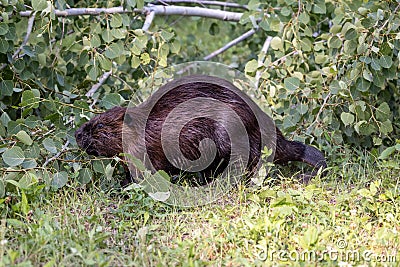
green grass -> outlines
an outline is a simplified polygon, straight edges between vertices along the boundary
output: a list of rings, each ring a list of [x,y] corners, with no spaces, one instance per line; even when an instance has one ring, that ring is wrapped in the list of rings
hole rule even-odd
[[[0,264],[4,266],[16,265],[23,266],[79,266],[83,265],[104,266],[259,266],[280,265],[307,266],[311,265],[342,266],[358,265],[371,266],[398,266],[400,261],[400,169],[398,156],[387,161],[376,161],[371,154],[356,152],[349,156],[331,160],[329,165],[334,166],[327,177],[314,179],[307,185],[299,183],[295,177],[287,177],[291,170],[276,171],[268,178],[263,188],[247,188],[240,186],[212,205],[188,209],[178,209],[153,200],[138,189],[127,192],[111,189],[99,180],[82,188],[73,183],[69,186],[55,192],[37,189],[33,192],[18,193],[0,205],[3,216],[0,235]]]

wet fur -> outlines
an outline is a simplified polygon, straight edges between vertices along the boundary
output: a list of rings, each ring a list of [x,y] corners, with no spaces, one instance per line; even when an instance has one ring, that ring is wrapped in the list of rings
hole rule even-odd
[[[169,112],[182,102],[198,97],[211,97],[227,104],[239,115],[244,124],[249,135],[250,147],[250,153],[247,168],[249,177],[256,170],[261,154],[261,147],[260,142],[261,134],[257,121],[250,108],[238,95],[221,86],[196,82],[191,83],[189,79],[188,82],[165,94],[161,100],[154,106],[149,107],[146,101],[136,107],[130,108],[128,122],[133,125],[139,120],[146,120],[146,129],[145,133],[146,147],[155,169],[165,171],[171,175],[179,175],[182,171],[171,164],[167,159],[163,151],[160,139],[162,124]],[[78,129],[75,134],[78,145],[88,153],[97,156],[104,156],[111,157],[123,152],[122,133],[124,118],[127,109],[122,107],[115,107],[93,118]],[[224,128],[215,121],[205,118],[196,118],[183,128],[179,137],[179,142],[183,155],[190,160],[194,160],[200,157],[199,142],[205,138],[213,139],[217,148],[216,160],[206,169],[201,172],[201,177],[208,177],[218,173],[226,167],[231,150],[229,137]],[[321,167],[326,168],[326,162],[322,152],[311,146],[295,141],[286,140],[278,128],[276,128],[276,148],[274,158],[274,162],[278,164],[286,164],[291,161],[301,161],[313,166],[316,171]],[[138,155],[143,148],[133,142],[131,151],[137,151]],[[138,133],[131,131],[133,141]],[[142,117],[150,111],[148,118]],[[269,117],[263,113],[266,120]],[[310,177],[316,173],[314,171]]]

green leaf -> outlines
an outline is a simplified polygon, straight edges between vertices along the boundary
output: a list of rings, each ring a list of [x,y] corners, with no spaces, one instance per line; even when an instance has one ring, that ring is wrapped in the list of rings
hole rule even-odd
[[[309,105],[301,104],[295,109],[302,115],[306,114],[309,109],[308,106]]]
[[[305,38],[304,37],[300,39],[300,41],[301,47],[303,51],[308,52],[312,50],[313,45],[311,41],[309,40],[311,39]]]
[[[136,4],[136,0],[127,0],[127,5],[132,8],[135,8],[137,3]]]
[[[300,22],[306,25],[308,24],[310,20],[310,16],[305,12],[301,12],[298,18]]]
[[[27,198],[25,193],[22,190],[21,195],[21,210],[25,216],[26,215],[27,215],[30,209],[29,206]]]
[[[112,166],[110,162],[106,167],[105,170],[105,174],[106,178],[110,180],[111,179],[112,179],[113,174],[115,169],[116,168]]]
[[[41,11],[47,8],[48,5],[46,0],[32,0],[32,6],[33,10],[37,11]]]
[[[101,105],[107,109],[109,109],[116,106],[120,106],[124,100],[123,99],[121,95],[117,93],[109,93],[111,94],[107,94],[103,99],[102,98]]]
[[[57,153],[57,148],[53,140],[54,139],[52,139],[48,137],[49,138],[44,139],[42,143],[45,148],[50,152],[54,154]]]
[[[7,53],[7,50],[8,52],[10,46],[9,45],[8,41],[2,38],[0,38],[0,53]]]
[[[347,30],[345,34],[345,39],[348,40],[352,40],[356,38],[357,36],[357,31],[353,28],[351,28]]]
[[[330,91],[333,95],[334,95],[338,94],[341,89],[339,82],[340,81],[334,80],[330,83],[329,87]]]
[[[342,42],[339,37],[335,36],[331,36],[333,37],[329,38],[328,42],[328,46],[331,48],[341,48],[342,46]]]
[[[353,123],[355,118],[353,114],[345,112],[342,112],[341,115],[341,119],[345,126],[347,126]]]
[[[360,76],[357,80],[356,85],[357,90],[361,92],[367,92],[369,89],[371,85],[371,83],[365,79],[361,77]]]
[[[79,172],[78,181],[82,184],[86,184],[90,182],[93,175],[92,171],[88,168],[83,168],[79,170]]]
[[[114,39],[114,38],[112,34],[111,30],[107,29],[105,29],[102,33],[101,35],[103,40],[107,43],[109,43],[113,41]]]
[[[31,138],[25,131],[21,130],[22,131],[19,131],[16,135],[17,138],[23,143],[29,146],[32,145],[33,142]]]
[[[67,172],[63,171],[62,171],[54,174],[53,177],[51,184],[52,188],[57,189],[62,188],[68,181],[68,176]]]
[[[13,94],[13,88],[14,84],[12,80],[4,80],[0,82],[0,91],[1,95],[10,96]]]
[[[7,113],[5,111],[0,117],[0,121],[2,124],[3,125],[6,127],[7,127],[9,121],[10,123],[11,119]]]
[[[142,53],[140,57],[141,63],[144,65],[146,65],[150,63],[151,59],[149,54],[147,53]]]
[[[272,49],[277,50],[283,50],[283,42],[281,38],[277,36],[276,36],[274,37],[273,37],[270,43]]]
[[[22,189],[27,189],[38,182],[37,176],[33,173],[32,172],[28,172],[23,175],[23,176],[19,181],[19,183]]]
[[[376,109],[375,113],[375,117],[380,121],[385,121],[390,119],[391,117],[391,111],[389,105],[385,102],[384,102],[379,105],[380,106]]]
[[[165,30],[162,30],[161,33],[161,37],[166,41],[168,41],[174,37],[174,32],[170,32]]]
[[[363,73],[362,71],[363,77],[364,79],[370,82],[373,82],[373,76],[371,72],[368,68],[364,68]]]
[[[246,63],[245,68],[245,72],[247,73],[251,73],[255,72],[258,68],[258,64],[257,60],[253,59],[251,60],[250,61]]]
[[[318,239],[318,229],[314,226],[310,226],[306,231],[304,234],[304,235],[301,240],[301,244],[304,249],[308,249],[310,248],[317,243]]]
[[[371,68],[377,71],[381,70],[380,60],[377,58],[373,57],[371,60],[371,65],[370,63]]]
[[[384,56],[386,55],[382,56],[381,56],[379,60],[380,65],[384,68],[390,68],[392,65],[393,64],[392,57],[388,56]]]
[[[91,37],[90,41],[91,47],[96,48],[100,46],[101,46],[101,41],[99,35],[95,34],[94,33]]]
[[[104,53],[104,54],[107,58],[112,59],[116,58],[123,54],[123,50],[124,52],[122,45],[118,43],[114,43],[110,45]]]
[[[299,88],[300,84],[300,80],[296,77],[289,77],[284,79],[284,85],[286,89],[292,92]]]
[[[103,56],[99,56],[98,58],[97,56],[98,62],[99,60],[100,65],[103,69],[108,71],[111,70],[112,66],[112,61],[107,58]]]
[[[117,13],[118,14],[113,14],[113,15],[110,22],[111,27],[116,28],[121,27],[122,25],[122,17],[121,15]]]
[[[326,62],[328,60],[328,56],[326,55],[317,55],[315,58],[315,62],[318,64],[322,64]]]
[[[3,198],[5,195],[5,186],[3,180],[0,180],[0,198]]]
[[[88,73],[89,78],[93,81],[96,81],[100,74],[100,70],[98,66],[89,66],[88,69],[89,70]]]
[[[337,34],[337,33],[341,32],[342,28],[342,25],[333,25],[329,31],[329,32],[333,34]]]
[[[344,53],[352,56],[354,53],[354,52],[357,48],[357,41],[355,40],[346,40],[344,43]]]
[[[392,122],[389,120],[387,120],[385,121],[381,123],[380,122],[380,126],[379,128],[381,133],[385,135],[387,135],[387,134],[392,132],[393,130]]]
[[[144,6],[144,0],[136,0],[137,4],[138,5],[136,5],[138,9],[142,9]]]
[[[8,24],[7,24],[3,22],[1,22],[0,25],[0,34],[1,36],[6,34],[7,33],[9,29]]]
[[[39,99],[40,93],[38,90],[27,90],[22,93],[21,103],[20,106],[24,107],[33,108],[37,108],[39,107],[40,97]]]
[[[7,165],[12,167],[20,165],[25,160],[25,156],[24,153],[20,147],[16,146],[13,147],[8,149],[2,154],[3,161],[7,164]]]
[[[383,151],[382,152],[378,158],[379,159],[383,160],[388,158],[391,154],[393,154],[396,150],[395,146],[391,146],[393,147],[389,147],[387,148]]]
[[[325,1],[323,0],[317,0],[314,2],[313,9],[313,13],[318,14],[325,14],[326,12],[326,8]]]
[[[126,36],[128,32],[126,31],[128,30],[122,29],[112,29],[111,32],[114,38],[117,39],[124,39]]]

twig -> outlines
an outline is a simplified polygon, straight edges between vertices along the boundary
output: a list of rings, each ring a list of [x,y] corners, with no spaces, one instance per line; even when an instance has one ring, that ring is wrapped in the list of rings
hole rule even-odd
[[[298,18],[302,10],[301,1],[302,0],[298,0],[298,10],[296,18],[297,17]]]
[[[287,57],[298,53],[296,50],[293,51],[279,58],[270,64],[269,66],[273,68],[274,66],[275,65],[276,65],[280,62],[278,61],[282,61],[286,60]]]
[[[260,53],[259,56],[258,63],[258,67],[259,67],[263,64],[265,57],[270,45],[272,38],[271,36],[268,36],[264,43]],[[255,84],[257,89],[259,85],[259,81],[261,77],[261,71],[259,70],[257,70],[255,78]]]
[[[224,7],[235,8],[239,8],[243,9],[248,10],[248,7],[246,5],[242,5],[240,4],[227,2],[215,1],[192,0],[160,0],[158,1],[154,1],[153,4],[158,4],[156,3],[163,4],[168,4],[185,3],[189,3],[203,5],[211,5]]]
[[[255,29],[251,29],[242,35],[237,38],[236,38],[228,43],[224,46],[208,55],[203,58],[203,59],[207,61],[216,56],[222,53],[233,46],[244,40],[249,37],[253,35],[256,31]]]
[[[144,31],[148,31],[148,30],[150,27],[153,21],[155,16],[155,12],[153,11],[149,12],[146,16],[146,17],[145,21],[142,27],[143,32]]]
[[[15,59],[22,50],[23,48],[27,43],[32,32],[34,22],[36,13],[36,12],[37,11],[33,12],[28,21],[27,30],[27,32],[22,43],[18,49],[15,52],[12,57],[13,61]],[[2,70],[8,65],[5,63],[0,66],[0,70]]]
[[[94,84],[91,88],[86,94],[87,97],[92,97],[96,91],[100,88],[109,77],[112,73],[112,70],[105,72],[99,79],[98,83]]]
[[[164,16],[173,15],[192,16],[212,18],[227,21],[239,21],[243,14],[242,13],[225,11],[199,7],[168,6],[149,5],[140,10],[141,9],[135,9],[132,11],[127,10],[122,7],[102,8],[73,8],[62,10],[54,10],[54,15],[62,17],[84,15],[97,15],[104,14],[127,13],[140,13],[147,14],[154,11],[155,15],[166,15]],[[18,14],[23,17],[27,17],[31,15],[33,11],[23,11]]]
[[[56,159],[65,151],[68,146],[70,142],[68,139],[67,141],[64,145],[59,152],[52,157],[46,160],[47,161],[43,164],[43,168],[47,166],[50,162]]]
[[[320,108],[313,123],[310,124],[308,128],[310,128],[319,120],[319,116],[320,116],[324,108],[327,103],[327,102],[331,95],[331,93],[330,91],[324,99],[323,103]]]

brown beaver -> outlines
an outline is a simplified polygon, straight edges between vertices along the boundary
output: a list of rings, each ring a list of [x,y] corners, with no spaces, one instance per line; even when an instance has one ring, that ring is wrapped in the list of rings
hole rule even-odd
[[[115,107],[93,118],[84,124],[76,131],[75,135],[78,145],[90,155],[112,157],[123,152],[131,154],[147,163],[154,170],[163,170],[173,177],[184,173],[200,173],[200,184],[209,183],[209,178],[221,174],[233,158],[234,153],[242,155],[247,176],[252,176],[260,165],[262,149],[266,146],[272,149],[272,160],[278,164],[285,164],[291,161],[301,161],[313,166],[315,170],[327,167],[324,156],[318,149],[300,142],[286,140],[279,129],[274,126],[272,120],[245,94],[228,81],[216,77],[201,75],[193,75],[177,79],[163,86],[144,102],[134,108]],[[200,159],[205,161],[193,167]],[[206,139],[210,139],[212,143],[202,142]],[[190,104],[183,108],[186,103]],[[170,124],[168,129],[167,120]]]

